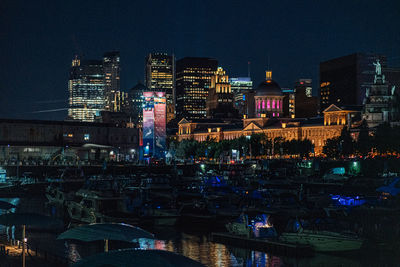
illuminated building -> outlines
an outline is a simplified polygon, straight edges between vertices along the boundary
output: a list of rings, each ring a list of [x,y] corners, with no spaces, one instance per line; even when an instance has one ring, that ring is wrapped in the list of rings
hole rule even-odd
[[[244,136],[251,136],[252,134],[263,133],[270,139],[281,138],[285,140],[300,140],[309,139],[314,145],[314,151],[315,155],[321,155],[323,147],[328,139],[340,136],[343,127],[347,127],[352,124],[352,119],[358,111],[340,108],[334,105],[332,105],[323,112],[325,118],[298,118],[294,119],[288,118],[269,118],[265,117],[255,118],[243,119],[242,125],[233,125],[229,122],[210,122],[206,120],[190,120],[182,119],[178,124],[179,127],[177,137],[178,141],[185,139],[194,140],[201,142],[212,139],[218,142],[224,140],[232,140]]]
[[[167,123],[175,117],[175,59],[173,55],[172,56],[162,53],[151,53],[146,57],[145,78],[145,84],[150,91],[165,92],[166,96],[167,106]]]
[[[105,109],[108,111],[117,112],[121,111],[121,102],[124,97],[123,92],[120,92],[120,55],[119,51],[114,51],[112,52],[108,52],[104,53],[103,58],[104,82]]]
[[[64,161],[75,164],[79,161],[89,161],[94,160],[102,162],[105,160],[132,160],[138,156],[136,152],[139,144],[138,129],[134,128],[120,127],[113,123],[101,123],[70,121],[25,120],[7,119],[0,119],[0,161],[16,159],[22,160],[28,158],[34,160],[38,165],[40,161],[45,161],[51,164]]]
[[[145,91],[149,91],[149,90],[146,86],[139,82],[139,83],[134,86],[130,91],[129,95],[130,109],[130,113],[133,123],[140,126],[142,124],[143,120],[143,94]]]
[[[328,139],[340,136],[343,127],[352,127],[354,121],[359,119],[360,110],[355,110],[351,108],[343,108],[332,105],[323,111],[324,118],[286,118],[282,115],[284,94],[278,84],[271,79],[271,71],[266,71],[266,81],[262,82],[255,90],[251,90],[245,93],[247,101],[247,111],[249,116],[245,115],[242,121],[209,119],[188,119],[184,118],[179,121],[178,126],[177,140],[192,139],[201,142],[214,139],[218,142],[224,140],[230,140],[238,138],[242,136],[250,136],[257,133],[263,133],[270,139],[281,138],[285,140],[300,140],[309,139],[314,146],[314,151],[315,155],[321,155],[323,147]],[[295,95],[294,91],[286,91],[290,95]],[[300,84],[302,88],[307,89],[308,86],[303,86]],[[304,97],[308,97],[304,89]]]
[[[146,91],[148,92],[143,92],[143,132],[142,136],[143,154],[144,157],[165,158],[166,144],[166,101],[165,92],[150,92]]]
[[[206,105],[207,117],[210,118],[214,118],[237,117],[237,111],[233,105],[233,94],[231,90],[231,85],[228,80],[228,76],[221,66],[217,70],[211,78],[211,83],[208,96]]]
[[[362,105],[366,89],[370,87],[373,83],[374,75],[374,69],[373,62],[379,59],[382,65],[382,69],[386,67],[386,57],[382,55],[363,53],[356,53],[349,55],[333,59],[320,63],[320,109],[323,110],[332,104],[339,105]]]
[[[229,82],[231,85],[231,89],[234,96],[234,107],[238,110],[240,115],[242,115],[242,116],[246,114],[246,93],[252,90],[252,88],[253,84],[250,77],[239,77],[237,78],[229,78]]]
[[[395,96],[395,87],[390,89],[385,79],[385,76],[382,72],[382,67],[378,59],[374,64],[376,67],[376,71],[374,77],[374,83],[371,87],[366,90],[364,101],[364,112],[363,116],[367,122],[369,127],[375,127],[383,123],[388,123],[393,120],[394,120],[396,116],[393,111],[393,107]]]
[[[282,92],[284,96],[283,103],[283,112],[284,116],[283,117],[295,118],[295,93],[294,89],[284,88],[282,88]]]
[[[217,69],[218,63],[216,59],[208,58],[203,58],[187,57],[177,61],[176,66],[176,114],[178,118],[197,119],[206,118],[206,103],[211,82],[211,78]]]
[[[81,61],[76,55],[72,62],[70,72],[68,88],[69,90],[69,104],[68,115],[69,119],[82,121],[93,122],[96,115],[99,115],[100,111],[104,109],[105,104],[104,93],[104,77],[102,61],[92,60]]]
[[[272,81],[272,75],[271,71],[266,71],[266,80],[258,85],[256,89],[256,93],[254,97],[255,99],[255,117],[283,117],[283,100],[284,96],[280,87],[273,79]]]
[[[295,118],[304,118],[317,116],[318,112],[318,98],[312,96],[312,79],[300,79],[295,82],[294,93],[289,95],[289,109],[290,117]]]

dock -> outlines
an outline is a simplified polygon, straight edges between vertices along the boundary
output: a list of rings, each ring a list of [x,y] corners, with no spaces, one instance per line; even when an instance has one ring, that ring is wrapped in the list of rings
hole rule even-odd
[[[212,241],[229,245],[267,252],[270,252],[279,255],[291,256],[302,257],[310,256],[313,254],[313,250],[311,246],[298,244],[293,244],[289,243],[281,242],[277,240],[271,240],[263,239],[241,236],[234,235],[229,233],[212,233],[211,235]]]

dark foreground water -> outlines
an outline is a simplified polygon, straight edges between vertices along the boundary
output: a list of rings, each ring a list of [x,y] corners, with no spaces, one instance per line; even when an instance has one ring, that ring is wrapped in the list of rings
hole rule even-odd
[[[202,229],[192,229],[188,225],[185,230],[174,228],[153,228],[145,229],[154,233],[158,239],[154,240],[141,239],[139,242],[140,247],[146,249],[161,249],[176,252],[201,262],[208,266],[266,266],[270,267],[285,266],[320,266],[318,267],[349,266],[355,267],[362,266],[400,266],[400,248],[395,248],[383,250],[376,247],[365,251],[348,255],[339,255],[317,254],[312,257],[304,258],[294,258],[278,256],[273,254],[234,247],[212,242],[209,237],[210,233]],[[67,258],[72,262],[76,261],[83,257],[102,251],[102,243],[93,243],[89,244],[57,241],[55,233],[46,233],[27,230],[28,242],[32,247],[36,245],[53,253]],[[46,212],[44,205],[45,199],[1,199],[12,203],[18,205],[17,212]],[[0,226],[1,239],[7,239],[6,228]],[[14,233],[16,239],[20,239],[20,229],[15,229]],[[121,244],[114,244],[110,241],[110,246],[118,246]],[[48,266],[54,266],[50,262]]]

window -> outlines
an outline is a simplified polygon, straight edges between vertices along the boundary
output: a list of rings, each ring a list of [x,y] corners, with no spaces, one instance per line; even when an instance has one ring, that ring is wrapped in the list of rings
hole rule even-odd
[[[90,139],[90,134],[86,133],[85,135],[84,133],[84,141],[89,141]]]

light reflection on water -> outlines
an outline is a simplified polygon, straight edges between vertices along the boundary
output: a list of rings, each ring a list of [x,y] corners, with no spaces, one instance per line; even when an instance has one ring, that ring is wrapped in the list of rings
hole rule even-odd
[[[154,240],[140,239],[140,247],[146,249],[160,249],[175,252],[199,261],[208,266],[239,267],[276,267],[280,266],[307,267],[313,266],[324,267],[350,266],[354,267],[363,266],[399,266],[400,258],[400,251],[395,250],[381,255],[376,251],[368,252],[352,257],[346,257],[330,255],[317,254],[313,257],[299,259],[277,256],[267,253],[232,247],[217,243],[211,242],[205,233],[188,234],[176,229],[163,229],[161,230],[145,229],[155,233],[160,240]],[[75,262],[81,258],[101,252],[104,248],[102,242],[95,244],[75,244],[72,242],[64,242],[56,241],[57,234],[53,233],[34,232],[28,231],[29,240],[41,241],[41,247],[45,247],[60,255],[66,255],[71,261]],[[39,211],[45,201],[38,199],[0,198],[0,200],[6,201],[18,206],[18,212],[26,212]],[[0,225],[0,235],[2,238],[6,237],[6,227]],[[20,238],[20,230],[15,237]],[[0,214],[5,213],[1,209]]]
[[[199,237],[194,235],[182,234],[181,238],[166,241],[162,240],[155,240],[141,239],[139,242],[141,249],[160,249],[178,253],[191,258],[211,267],[228,266],[236,267],[237,266],[246,266],[244,267],[258,266],[275,267],[282,266],[280,257],[271,256],[266,253],[237,248],[229,248],[222,244],[211,242],[204,236]]]

